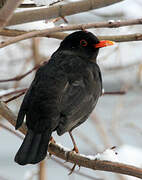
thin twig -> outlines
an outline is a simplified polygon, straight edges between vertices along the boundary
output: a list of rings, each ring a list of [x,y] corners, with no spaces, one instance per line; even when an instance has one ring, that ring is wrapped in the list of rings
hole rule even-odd
[[[33,3],[28,4],[24,3],[22,4],[20,4],[19,8],[35,8],[33,7],[37,8],[37,5]]]
[[[25,93],[26,92],[28,88],[25,88],[21,89],[15,90],[5,94],[1,95],[0,98],[1,98],[15,94],[19,93],[23,93],[24,92]]]
[[[14,97],[7,99],[9,100],[7,100],[3,102],[8,103],[16,99],[26,93],[24,92],[23,92],[15,96],[12,96]]]
[[[0,35],[5,36],[13,37],[28,33],[29,32],[35,31],[37,30],[28,31],[20,30],[8,29],[6,28],[0,31]],[[58,32],[60,33],[56,32],[58,33],[53,33],[50,35],[48,35],[48,38],[54,38],[63,40],[67,35],[70,35],[67,33],[62,33]],[[41,35],[41,36],[38,37],[45,37]]]
[[[24,137],[10,128],[7,126],[1,123],[0,122],[0,127],[1,127],[6,130],[10,132],[15,135],[21,139],[24,139]]]
[[[46,180],[46,166],[45,162],[47,161],[44,160],[40,162],[39,165],[39,175],[38,173],[39,177],[39,180]]]
[[[72,151],[68,151],[61,146],[56,144],[52,142],[51,144],[50,142],[48,149],[49,153],[50,153],[62,159],[72,163],[75,164],[79,164],[77,165],[81,166],[95,170],[107,171],[112,172],[119,173],[136,177],[141,178],[142,178],[142,169],[134,166],[128,165],[121,163],[114,162],[101,160],[94,159],[93,161],[92,157],[90,160],[89,156],[82,155],[75,153]],[[16,117],[12,112],[6,105],[5,103],[1,102],[0,103],[0,114],[6,119],[13,125],[15,126],[16,122]],[[24,123],[19,130],[23,133],[25,134],[27,130],[27,129]]]
[[[104,1],[96,0],[80,0],[82,1],[70,2],[65,4],[52,6],[47,8],[43,8],[26,11],[22,12],[18,12],[14,14],[12,19],[9,21],[8,25],[14,25],[19,24],[36,21],[41,20],[49,19],[59,17],[63,17],[84,12],[91,10],[96,9],[103,7],[119,2],[123,1],[121,0],[102,0]]]
[[[126,93],[126,91],[115,91],[109,92],[111,91],[107,92],[103,92],[102,96],[103,95],[125,95]]]
[[[36,64],[38,65],[34,65],[36,66],[34,67],[30,70],[24,74],[22,75],[17,76],[13,78],[6,79],[2,80],[0,80],[0,83],[4,82],[15,81],[19,81],[31,73],[35,70],[39,68],[41,65],[40,64]]]
[[[33,56],[34,64],[37,65],[41,63],[41,58],[39,48],[40,42],[40,38],[33,38],[32,41],[32,52]]]
[[[51,6],[61,2],[65,0],[58,0],[54,2],[53,2],[50,4],[49,5]]]

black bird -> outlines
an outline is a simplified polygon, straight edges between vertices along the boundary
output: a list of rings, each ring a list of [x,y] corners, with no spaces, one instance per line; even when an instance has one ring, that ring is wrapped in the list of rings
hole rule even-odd
[[[88,117],[94,108],[97,102],[99,97],[102,93],[102,81],[100,69],[96,63],[96,58],[99,52],[99,48],[115,44],[111,41],[99,41],[97,37],[90,32],[84,31],[78,31],[71,34],[64,39],[61,43],[59,47],[53,54],[50,59],[48,63],[40,67],[37,71],[34,79],[23,100],[18,116],[16,126],[16,130],[22,125],[25,115],[26,117],[26,123],[28,131],[22,144],[15,157],[15,161],[20,165],[33,164],[37,163],[44,159],[47,153],[48,144],[50,140],[52,132],[56,131],[59,136],[67,132],[71,132],[75,128],[84,122]]]

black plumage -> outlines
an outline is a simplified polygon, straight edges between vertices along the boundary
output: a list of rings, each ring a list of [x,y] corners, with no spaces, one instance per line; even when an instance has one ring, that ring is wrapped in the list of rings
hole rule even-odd
[[[96,63],[96,58],[98,54],[99,49],[94,46],[100,42],[92,33],[84,31],[78,31],[68,36],[61,42],[60,46],[57,51],[53,53],[49,62],[38,69],[36,73],[35,77],[30,87],[25,96],[19,112],[17,120],[16,129],[17,129],[22,125],[25,115],[26,117],[26,124],[28,128],[28,131],[24,140],[20,148],[15,157],[16,162],[21,165],[30,164],[34,164],[39,162],[45,158],[47,151],[48,145],[51,135],[53,131],[57,131],[57,135],[61,135],[72,130],[76,127],[83,123],[88,117],[94,108],[102,91],[102,82],[100,69]]]

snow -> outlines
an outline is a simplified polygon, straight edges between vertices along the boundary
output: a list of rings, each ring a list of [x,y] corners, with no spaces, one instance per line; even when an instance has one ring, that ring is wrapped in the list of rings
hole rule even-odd
[[[109,149],[107,149],[102,152],[103,153],[98,153],[95,155],[88,155],[80,154],[81,156],[86,158],[90,160],[97,160],[108,161],[115,162],[119,162],[119,160],[117,156],[117,152],[116,152],[114,147],[113,149],[111,148]]]
[[[119,162],[119,160],[117,156],[117,153],[115,152],[115,148],[113,149],[106,149],[103,153],[99,153],[95,156],[97,160],[109,161],[114,162]]]
[[[61,148],[65,151],[71,151],[69,148],[65,147],[61,144],[60,143],[56,143],[59,147],[60,145],[60,149]]]

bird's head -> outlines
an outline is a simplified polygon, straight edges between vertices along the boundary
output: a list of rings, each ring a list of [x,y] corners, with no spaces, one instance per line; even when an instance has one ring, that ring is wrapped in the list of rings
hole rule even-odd
[[[70,51],[74,53],[79,56],[84,57],[86,59],[93,60],[93,59],[95,60],[98,54],[99,48],[109,46],[114,44],[114,42],[107,40],[99,41],[99,40],[95,35],[90,32],[86,31],[78,31],[69,35],[62,41],[59,49]]]

